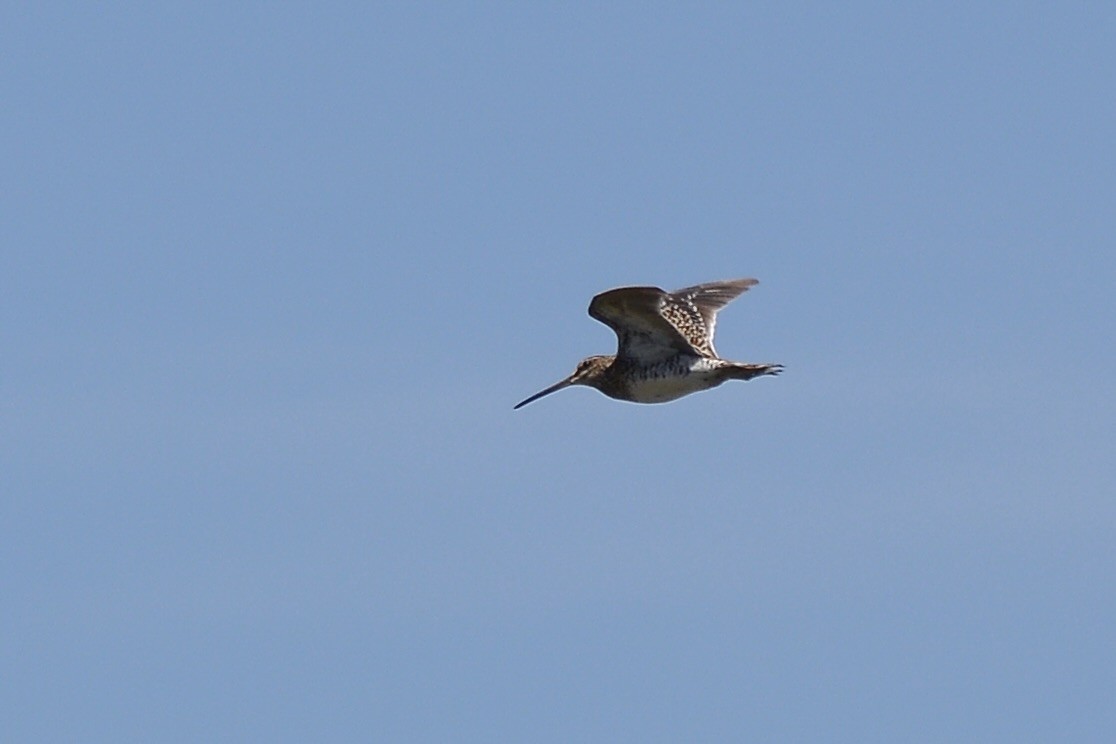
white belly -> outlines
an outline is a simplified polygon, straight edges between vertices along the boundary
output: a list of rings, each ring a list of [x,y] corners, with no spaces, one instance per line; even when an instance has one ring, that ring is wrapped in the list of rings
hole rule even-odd
[[[714,387],[721,382],[714,373],[716,367],[705,359],[698,359],[686,370],[678,370],[682,374],[668,376],[637,379],[629,383],[629,392],[633,401],[645,403],[657,403],[671,401],[689,394]]]
[[[637,382],[630,384],[630,394],[635,401],[646,403],[657,403],[671,401],[705,388],[705,386],[695,386],[693,380],[689,378],[662,378]]]

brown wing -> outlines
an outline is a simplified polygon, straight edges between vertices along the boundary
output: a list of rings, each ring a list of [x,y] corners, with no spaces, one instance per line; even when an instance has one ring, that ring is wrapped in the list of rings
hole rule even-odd
[[[607,291],[594,297],[588,308],[590,316],[604,323],[613,329],[618,339],[617,357],[643,364],[657,363],[680,353],[697,353],[678,329],[664,318],[661,312],[665,298],[669,296],[664,290],[654,287],[624,287]]]
[[[699,284],[670,293],[655,287],[628,287],[611,290],[595,296],[589,306],[589,314],[612,328],[618,336],[618,356],[644,364],[659,362],[680,352],[716,358],[712,341],[717,312],[729,302],[758,282],[754,278]]]
[[[752,278],[706,283],[674,291],[664,297],[661,312],[664,318],[675,327],[680,335],[684,337],[695,350],[703,356],[717,357],[713,342],[717,313],[726,305],[759,281]]]

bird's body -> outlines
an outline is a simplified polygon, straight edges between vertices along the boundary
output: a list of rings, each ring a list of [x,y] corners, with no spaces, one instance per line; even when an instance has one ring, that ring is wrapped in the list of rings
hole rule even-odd
[[[747,380],[757,376],[778,374],[783,367],[777,364],[749,364],[720,359],[712,345],[717,312],[733,299],[758,282],[754,278],[695,285],[672,293],[653,287],[625,287],[598,294],[589,305],[589,315],[612,327],[618,338],[617,355],[593,356],[582,361],[572,375],[514,406],[519,408],[545,395],[571,385],[588,385],[610,397],[633,402],[654,403],[664,402],[717,386],[730,379]]]

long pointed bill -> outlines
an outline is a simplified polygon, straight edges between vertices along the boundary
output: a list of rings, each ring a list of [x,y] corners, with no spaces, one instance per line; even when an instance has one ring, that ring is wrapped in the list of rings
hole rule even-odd
[[[571,376],[533,395],[514,406],[513,410],[518,409],[538,399],[567,387],[573,384],[572,376]]]

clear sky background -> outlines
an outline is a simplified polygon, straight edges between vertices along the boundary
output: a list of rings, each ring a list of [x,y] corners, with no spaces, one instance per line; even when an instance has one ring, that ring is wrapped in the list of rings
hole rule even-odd
[[[6,741],[779,742],[1110,742],[1116,730],[1116,301],[1116,11],[1110,3],[296,4],[289,3],[9,3],[0,14],[0,667],[0,737]],[[513,412],[512,404],[569,373],[581,357],[614,350],[613,334],[584,313],[593,293],[628,283],[676,287],[739,275],[762,281],[721,315],[717,349],[730,359],[786,364],[786,373],[656,406],[629,405],[577,387]]]

